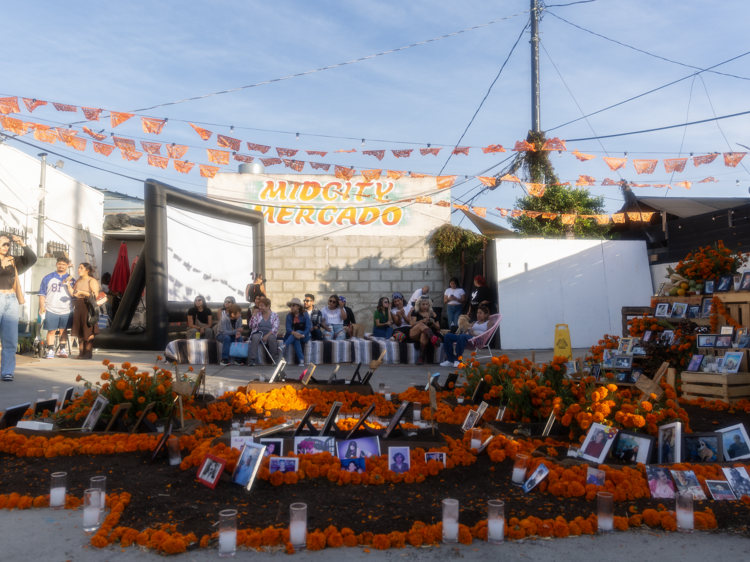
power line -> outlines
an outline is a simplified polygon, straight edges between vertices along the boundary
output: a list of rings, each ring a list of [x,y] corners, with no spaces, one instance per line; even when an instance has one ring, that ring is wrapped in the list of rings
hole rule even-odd
[[[695,77],[694,77],[690,87],[689,97],[686,114],[686,124],[689,118],[689,112],[691,104],[693,87],[695,82]],[[687,130],[687,126],[684,126],[683,134],[680,146],[680,150],[678,154],[678,159],[682,154],[682,150],[684,146],[684,141],[686,137]],[[676,170],[673,170],[669,180],[669,184],[671,184],[673,180]],[[664,197],[666,198],[668,195],[670,190],[666,190]]]

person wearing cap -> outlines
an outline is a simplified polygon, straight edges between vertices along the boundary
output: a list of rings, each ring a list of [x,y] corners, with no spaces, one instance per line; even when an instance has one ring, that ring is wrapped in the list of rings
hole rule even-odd
[[[398,292],[393,292],[391,300],[391,304],[390,315],[394,332],[400,332],[404,334],[404,339],[408,340],[411,329],[411,325],[409,321],[410,306],[406,305],[405,300],[402,294]]]
[[[480,306],[485,306],[489,309],[491,309],[492,297],[489,287],[487,287],[485,278],[478,274],[474,279],[474,284],[475,286],[471,294],[470,307],[470,319],[473,323],[477,321],[477,311]]]
[[[299,366],[304,366],[304,356],[303,345],[310,341],[311,333],[311,322],[310,317],[304,309],[301,301],[297,298],[293,298],[286,304],[290,308],[290,312],[286,318],[286,334],[283,341],[285,346],[293,346],[296,354]]]

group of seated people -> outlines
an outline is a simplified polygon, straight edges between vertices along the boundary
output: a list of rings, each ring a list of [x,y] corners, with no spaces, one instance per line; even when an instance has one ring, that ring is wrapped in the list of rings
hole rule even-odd
[[[416,291],[408,301],[397,291],[390,297],[380,297],[373,318],[373,337],[400,342],[410,342],[419,345],[418,365],[424,364],[429,352],[442,344],[448,359],[442,366],[455,366],[471,338],[481,335],[493,327],[489,321],[490,311],[481,300],[471,307],[477,321],[464,333],[451,333],[443,334],[426,286]],[[326,306],[316,308],[314,295],[307,293],[302,301],[296,297],[286,303],[290,310],[286,318],[286,327],[283,344],[294,348],[299,365],[304,366],[304,346],[308,341],[343,340],[353,337],[364,337],[364,326],[356,323],[354,312],[346,304],[346,297],[339,295],[330,295]],[[221,365],[229,365],[231,343],[244,343],[242,310],[233,296],[227,297],[218,314],[218,325],[213,324],[212,313],[203,297],[197,296],[187,315],[187,338],[215,339],[222,343]],[[271,309],[271,300],[259,292],[252,295],[254,306],[247,311],[247,322],[249,330],[247,364],[253,367],[258,359],[258,351],[261,344],[276,362],[279,358],[278,334],[280,322],[278,314]],[[459,282],[453,277],[443,299],[448,305],[449,318],[453,327],[459,318],[454,309],[464,302],[463,291],[457,288]]]

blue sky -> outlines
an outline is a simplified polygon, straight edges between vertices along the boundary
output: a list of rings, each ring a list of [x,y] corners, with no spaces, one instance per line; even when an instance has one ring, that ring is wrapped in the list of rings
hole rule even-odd
[[[210,2],[60,2],[12,3],[4,7],[3,49],[5,53],[0,93],[93,107],[127,111],[281,77],[407,45],[528,10],[528,0],[484,1],[337,2],[327,1],[246,2],[225,0]],[[367,140],[364,149],[420,148],[428,143],[455,145],[528,19],[526,14],[470,32],[371,60],[255,88],[144,112],[148,116],[219,124],[205,128],[246,141],[280,147],[331,151],[362,147],[360,141],[315,137],[319,134],[390,141]],[[705,68],[750,50],[745,31],[750,9],[746,2],[599,1],[548,10],[585,28],[673,60]],[[543,50],[541,56],[543,131],[581,116],[576,101],[587,114],[690,74],[692,70],[640,54],[588,34],[546,14],[541,24],[542,42],[574,96],[574,101]],[[669,125],[750,110],[750,81],[706,73],[590,118],[554,130],[550,135],[568,139],[603,135]],[[719,121],[723,134],[715,122],[648,134],[568,144],[568,148],[597,155],[595,160],[581,164],[568,153],[551,156],[561,180],[574,182],[580,174],[617,179],[601,159],[605,150],[614,157],[671,159],[683,155],[744,150],[735,143],[749,144],[750,115]],[[526,136],[530,123],[529,33],[523,37],[461,145],[481,146],[500,143],[507,148]],[[683,174],[666,174],[660,161],[655,174],[637,176],[630,162],[623,178],[638,182],[696,181],[712,175],[721,182],[671,190],[666,196],[748,196],[750,174],[741,166],[726,169],[720,156],[714,163],[696,169],[690,160]],[[186,189],[205,192],[205,181],[195,171],[188,176],[150,167],[144,162],[124,162],[116,151],[107,159],[89,149],[80,154],[58,143],[49,149],[111,170],[141,178],[154,177]],[[404,169],[433,174],[439,172],[450,152],[446,147],[438,157],[416,155],[401,161],[388,154],[382,162],[360,154],[330,154],[320,161],[364,168]],[[186,123],[170,121],[160,136],[144,134],[137,118],[113,130],[123,137],[215,148],[215,138],[203,143]],[[141,196],[143,184],[66,161],[65,172],[89,184]],[[469,157],[453,156],[445,170],[445,174],[476,175],[511,154],[485,155],[473,148]],[[476,206],[512,208],[521,189],[504,185],[474,201]],[[71,114],[59,113],[50,106],[38,108],[30,119],[49,124],[71,122]],[[609,213],[622,206],[618,188],[595,186],[590,191],[605,196]],[[750,78],[750,55],[715,69]],[[207,164],[205,151],[191,147],[187,159]],[[479,183],[471,181],[452,190],[458,200]],[[664,190],[644,188],[637,194],[665,196]],[[239,127],[285,131],[290,134],[243,130]],[[95,128],[111,132],[108,119]],[[11,143],[35,155],[39,150]],[[272,167],[270,173],[285,173],[284,167]]]

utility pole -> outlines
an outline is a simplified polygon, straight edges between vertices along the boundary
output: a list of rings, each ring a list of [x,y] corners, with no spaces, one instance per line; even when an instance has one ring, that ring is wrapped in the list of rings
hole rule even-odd
[[[537,133],[541,132],[540,100],[539,50],[539,11],[538,0],[530,0],[531,18],[531,82],[532,132]]]
[[[41,153],[37,155],[41,158],[41,173],[39,189],[43,191],[41,191],[42,196],[39,201],[38,214],[37,243],[37,257],[44,257],[44,251],[43,247],[44,243],[44,224],[45,204],[44,193],[46,181],[46,161],[47,153]]]

